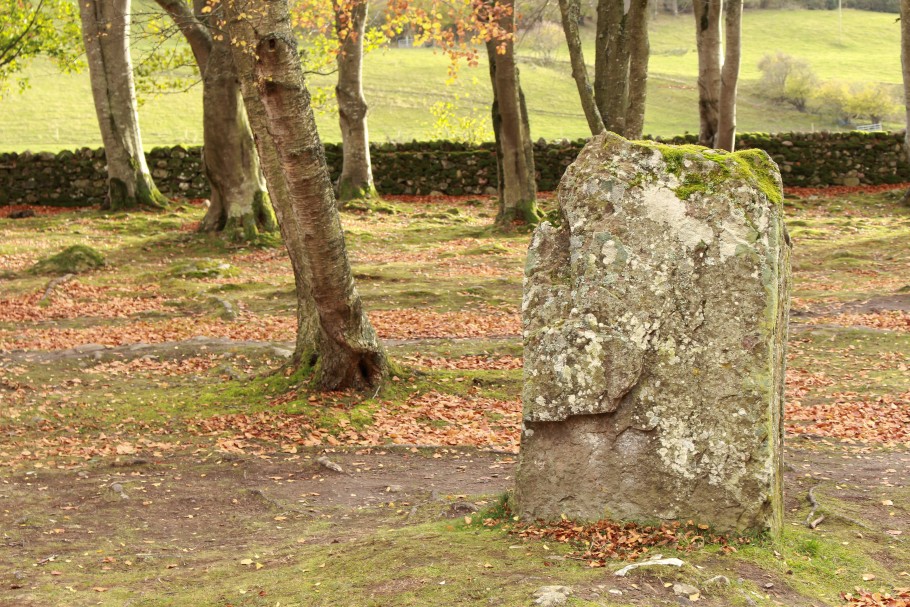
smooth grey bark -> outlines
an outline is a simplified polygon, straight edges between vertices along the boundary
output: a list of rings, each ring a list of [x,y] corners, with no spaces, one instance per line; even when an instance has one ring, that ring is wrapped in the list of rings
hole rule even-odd
[[[201,224],[201,231],[219,231],[231,240],[253,240],[262,232],[273,232],[277,230],[277,223],[260,167],[240,90],[229,41],[223,36],[213,36],[210,27],[220,19],[221,8],[209,14],[203,14],[204,0],[196,0],[195,13],[184,0],[155,0],[171,17],[191,47],[203,81],[203,166],[211,187],[210,206]]]
[[[741,56],[741,29],[743,0],[727,0],[725,11],[725,39],[724,60],[721,72],[721,83],[719,99],[719,106],[718,127],[713,147],[726,150],[731,152],[735,149],[737,88]]]
[[[157,190],[148,168],[142,146],[131,58],[129,52],[130,28],[130,0],[80,0],[79,4],[84,42],[94,103],[104,146],[108,173],[108,194],[103,208],[116,210],[144,207],[164,207],[169,201]]]
[[[604,131],[604,124],[594,96],[594,89],[589,79],[585,63],[579,29],[580,12],[581,8],[580,0],[559,0],[559,4],[563,27],[566,38],[572,70],[572,76],[575,81],[579,94],[583,111],[592,135],[596,135]]]
[[[695,0],[693,5],[696,27],[696,41],[699,67],[698,84],[700,128],[699,133],[699,144],[710,148],[714,145],[718,127],[720,90],[721,86],[721,16],[724,0]]]
[[[902,73],[905,102],[906,119],[905,142],[905,151],[908,155],[908,161],[910,161],[910,0],[901,0],[900,7],[901,39],[901,55]],[[910,188],[904,195],[902,203],[905,205],[910,205]]]
[[[605,109],[606,99],[608,95],[608,84],[606,80],[610,16],[611,6],[617,0],[598,0],[596,7],[595,40],[594,85],[595,101],[602,118],[606,124]]]
[[[602,71],[597,72],[596,79],[600,94],[599,107],[607,130],[620,134],[625,134],[626,112],[628,97],[628,71],[630,52],[628,41],[629,31],[627,24],[628,13],[623,0],[601,0],[598,9],[598,29],[602,28],[600,24],[601,17],[606,19],[604,31],[605,37],[603,49],[604,56],[601,63]]]
[[[261,232],[274,232],[278,228],[265,180],[260,165],[240,88],[229,42],[226,38],[214,42],[203,76],[203,160],[205,172],[211,186],[211,204],[201,224],[201,230],[220,231],[230,240],[247,241],[256,239]]]
[[[648,0],[598,0],[595,50],[594,99],[605,129],[630,138],[640,138],[643,129],[649,52],[648,25]]]
[[[536,201],[536,178],[533,160],[533,149],[526,109],[520,87],[519,74],[515,61],[513,40],[509,39],[504,41],[492,40],[487,43],[490,74],[494,97],[492,109],[499,173],[499,210],[496,220],[496,226],[509,231],[516,220],[531,224],[538,223],[540,216]],[[511,5],[513,10],[499,19],[499,26],[504,32],[515,33],[514,6],[511,0],[506,0],[505,5]],[[505,52],[498,52],[501,44]]]
[[[241,4],[238,0],[224,0],[226,11],[226,23],[245,104],[285,245],[289,253],[295,277],[298,305],[298,329],[294,365],[312,370],[314,385],[325,390],[378,387],[388,374],[389,366],[384,350],[362,307],[362,302],[354,284],[335,198],[302,69],[290,18],[287,0],[258,0]]]
[[[646,101],[648,68],[650,49],[648,26],[649,13],[648,8],[648,0],[631,0],[628,21],[629,66],[628,71],[628,93],[624,137],[631,139],[640,139],[643,133]]]
[[[368,107],[364,96],[362,82],[363,44],[368,6],[366,0],[354,0],[349,8],[337,1],[333,2],[336,32],[342,44],[337,57],[338,77],[336,92],[343,151],[343,163],[337,189],[339,202],[343,204],[351,200],[376,197],[377,193],[374,184],[371,166],[367,117]]]

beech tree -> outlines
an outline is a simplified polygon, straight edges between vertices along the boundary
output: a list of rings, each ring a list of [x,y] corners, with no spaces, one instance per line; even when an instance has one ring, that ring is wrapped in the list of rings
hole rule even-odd
[[[699,134],[699,144],[709,147],[715,147],[732,151],[735,143],[735,115],[737,86],[740,60],[742,0],[728,0],[725,22],[726,51],[722,57],[721,24],[720,16],[724,13],[724,0],[695,0],[693,5],[696,27],[696,39],[699,68],[698,83],[700,127]]]
[[[203,166],[211,188],[210,205],[201,225],[203,231],[219,231],[231,240],[253,240],[262,232],[277,231],[277,223],[260,166],[247,116],[233,59],[230,42],[216,26],[224,9],[219,5],[196,0],[192,8],[185,0],[156,0],[178,27],[192,50],[203,83]]]
[[[367,121],[367,104],[364,96],[362,80],[364,45],[368,7],[367,0],[352,0],[347,8],[338,0],[333,0],[335,19],[335,29],[340,45],[337,55],[338,76],[336,92],[343,151],[342,169],[337,188],[339,202],[343,204],[351,200],[375,197],[377,193],[373,182]]]
[[[335,199],[294,35],[287,0],[221,0],[225,10],[225,22],[248,116],[285,245],[289,253],[295,277],[298,309],[298,327],[294,364],[312,370],[315,385],[326,390],[378,387],[388,373],[389,365],[383,348],[363,309],[361,298],[355,288]]]
[[[342,170],[336,185],[337,198],[341,205],[354,200],[372,199],[378,196],[374,183],[370,154],[367,116],[368,107],[363,90],[363,60],[365,51],[386,40],[384,31],[391,32],[406,6],[392,5],[387,7],[383,28],[374,28],[367,32],[368,0],[333,0],[329,2],[303,2],[295,0],[292,9],[293,24],[314,34],[308,38],[306,61],[307,67],[319,72],[333,63],[337,71],[336,98],[342,142]]]
[[[727,0],[725,15],[725,54],[721,74],[721,83],[719,99],[719,111],[717,132],[713,147],[733,152],[735,148],[736,126],[736,106],[737,88],[741,56],[741,28],[743,0]]]
[[[589,79],[582,49],[579,27],[581,12],[581,0],[559,0],[560,11],[570,57],[573,78],[576,83],[585,117],[593,136],[607,129],[629,138],[640,138],[643,130],[649,55],[648,18],[648,0],[599,0],[597,6],[594,78],[593,84]]]
[[[131,58],[129,53],[130,35],[130,0],[79,0],[83,38],[90,75],[93,98],[106,155],[108,178],[108,194],[103,208],[118,210],[140,207],[164,207],[168,201],[157,189],[148,168],[142,146]]]
[[[498,25],[506,35],[502,39],[492,38],[486,42],[493,93],[492,118],[497,154],[499,207],[496,223],[500,228],[510,230],[516,220],[529,224],[537,223],[541,216],[536,201],[536,178],[528,115],[514,54],[514,39],[515,25],[514,0],[505,0],[501,4],[491,7],[490,18],[497,20]]]

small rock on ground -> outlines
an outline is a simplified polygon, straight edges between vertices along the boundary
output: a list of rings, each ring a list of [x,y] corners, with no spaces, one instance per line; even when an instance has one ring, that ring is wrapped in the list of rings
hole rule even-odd
[[[572,593],[570,588],[563,586],[544,586],[537,590],[533,595],[535,598],[534,605],[539,605],[543,607],[555,607],[564,604]]]
[[[678,596],[690,597],[691,596],[700,594],[700,590],[696,587],[689,584],[677,582],[678,583],[674,583],[672,588],[674,593]]]

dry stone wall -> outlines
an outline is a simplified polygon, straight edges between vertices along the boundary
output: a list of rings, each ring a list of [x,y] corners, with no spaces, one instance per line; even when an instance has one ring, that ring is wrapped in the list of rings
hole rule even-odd
[[[905,155],[902,133],[852,133],[741,134],[738,140],[739,149],[759,148],[767,152],[780,165],[784,186],[850,185],[910,182],[910,166]],[[491,193],[496,187],[496,164],[492,144],[471,145],[448,142],[377,143],[372,146],[372,157],[377,188],[382,193],[424,195],[437,192],[454,195]],[[103,150],[84,149],[55,153],[0,153],[0,204],[43,204],[63,206],[79,206],[100,202],[105,194],[105,166]],[[199,198],[208,196],[208,188],[201,164],[201,147],[154,148],[147,154],[148,162],[160,191],[171,197]],[[551,191],[555,189],[567,166],[573,162],[584,145],[585,140],[563,142],[537,142],[534,147],[539,191]],[[334,179],[341,172],[341,145],[327,144],[326,150],[327,161]],[[695,136],[689,135],[666,140],[670,143],[695,143]]]

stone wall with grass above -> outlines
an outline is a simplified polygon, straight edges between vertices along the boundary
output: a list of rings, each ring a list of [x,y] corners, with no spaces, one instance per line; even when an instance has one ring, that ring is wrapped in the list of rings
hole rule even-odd
[[[904,150],[903,133],[823,132],[819,133],[741,134],[737,140],[738,149],[761,148],[779,164],[785,186],[875,185],[910,181],[910,167]],[[493,143],[475,145],[443,141],[430,142],[386,143],[372,145],[372,157],[376,186],[380,193],[426,195],[436,193],[451,195],[472,195],[495,194],[497,173]],[[56,153],[0,153],[0,205],[37,204],[60,206],[82,206],[102,202],[106,192],[104,150],[83,149]],[[202,168],[201,147],[153,148],[147,155],[149,167],[160,190],[172,198],[204,198],[208,196],[208,185]],[[534,145],[539,190],[554,191],[567,166],[573,162],[586,140],[545,142],[541,140]],[[334,179],[340,173],[342,157],[340,144],[326,144],[326,158]],[[660,140],[667,143],[695,143],[694,134]]]

